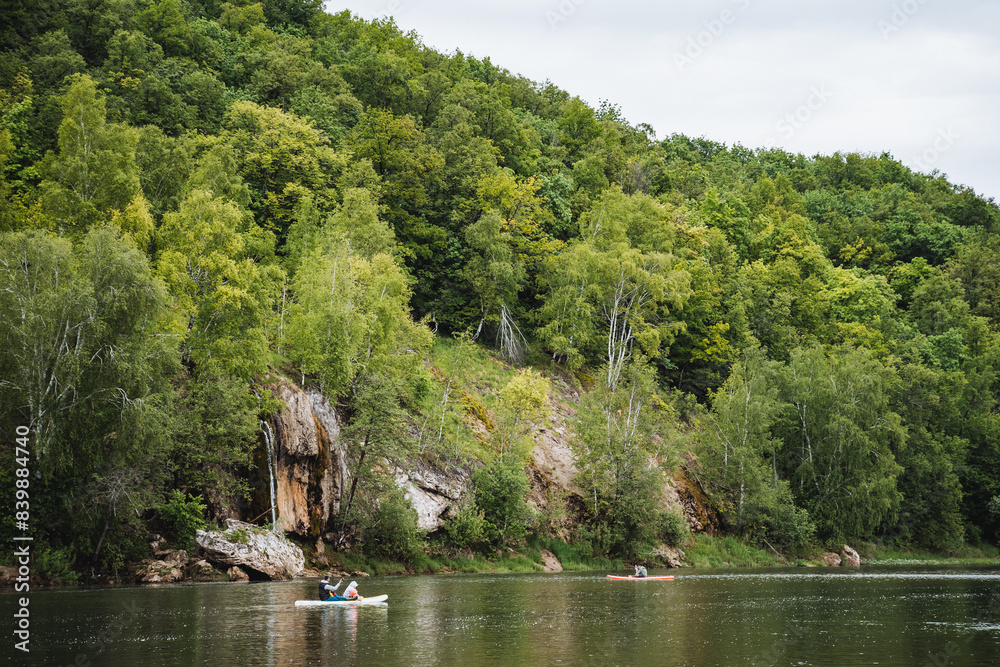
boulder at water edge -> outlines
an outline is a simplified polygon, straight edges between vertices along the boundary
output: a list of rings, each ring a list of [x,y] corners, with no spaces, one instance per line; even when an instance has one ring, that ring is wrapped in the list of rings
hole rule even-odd
[[[841,565],[841,559],[840,555],[832,552],[824,552],[820,557],[820,561],[825,565],[831,567],[836,567]]]
[[[842,545],[840,554],[842,557],[844,566],[855,567],[860,567],[860,556],[854,549],[847,545]]]
[[[204,551],[208,560],[218,564],[229,566],[239,566],[249,573],[273,580],[290,579],[304,569],[305,559],[302,550],[282,536],[250,524],[227,518],[225,531],[197,531],[196,540],[198,544]]]

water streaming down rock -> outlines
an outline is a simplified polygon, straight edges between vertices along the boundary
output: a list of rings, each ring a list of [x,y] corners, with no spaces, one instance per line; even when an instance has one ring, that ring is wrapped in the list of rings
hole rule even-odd
[[[275,480],[275,463],[274,440],[274,434],[269,422],[261,419],[261,426],[264,436],[267,451],[269,479],[269,494],[272,530],[277,531],[277,510]]]
[[[280,411],[261,424],[268,447],[269,465],[273,465],[271,504],[276,510],[275,528],[278,533],[293,533],[302,537],[314,538],[335,530],[343,493],[350,482],[347,446],[340,437],[340,417],[328,398],[315,388],[301,388],[284,377],[269,385],[272,392],[282,403]],[[419,460],[393,472],[399,484],[420,515],[420,529],[436,530],[462,495],[471,471],[466,469],[439,469]]]
[[[276,529],[283,533],[289,532],[305,537],[316,537],[330,528],[339,506],[341,491],[347,475],[346,453],[339,437],[340,429],[338,417],[327,399],[319,391],[303,389],[283,378],[271,385],[271,391],[282,403],[282,409],[268,421],[273,426],[274,448],[275,503],[277,514]]]

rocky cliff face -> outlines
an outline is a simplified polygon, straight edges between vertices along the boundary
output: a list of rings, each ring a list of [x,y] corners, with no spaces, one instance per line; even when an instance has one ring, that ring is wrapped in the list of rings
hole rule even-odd
[[[314,540],[337,529],[336,518],[351,479],[346,446],[341,440],[340,420],[335,409],[320,391],[301,387],[283,377],[269,386],[283,404],[282,409],[268,421],[273,437],[275,498],[278,531]],[[528,501],[543,513],[550,502],[565,503],[569,513],[552,526],[561,537],[569,538],[579,497],[574,480],[577,471],[575,457],[569,445],[577,395],[563,382],[558,385],[546,424],[537,424],[532,435],[535,445],[529,477],[531,485]],[[418,513],[418,528],[432,533],[453,515],[456,507],[468,492],[472,468],[431,462],[417,458],[393,470],[396,481]],[[666,504],[681,504],[694,531],[713,533],[719,524],[697,486],[681,474],[674,480],[665,479],[665,489],[671,492]],[[270,507],[269,491],[259,491],[254,514]],[[255,484],[266,486],[269,480],[266,466]]]
[[[411,471],[396,470],[396,483],[403,489],[406,497],[412,504],[418,515],[418,529],[432,531],[440,527],[443,522],[454,515],[454,510],[459,500],[467,490],[471,470],[464,468],[443,468],[430,465],[423,461],[416,461]]]
[[[335,410],[321,393],[314,389],[301,389],[284,378],[271,388],[284,405],[281,411],[270,420],[274,434],[275,466],[275,488],[278,530],[306,537],[314,537],[325,531],[338,510],[343,487],[348,475],[346,452],[339,438],[340,426]]]
[[[270,387],[284,405],[269,421],[274,438],[275,502],[278,516],[276,528],[280,531],[314,539],[334,529],[343,494],[349,482],[349,470],[346,448],[340,439],[340,421],[335,409],[324,395],[314,388],[302,389],[283,377]],[[407,469],[395,470],[396,480],[418,512],[419,527],[423,530],[433,531],[452,514],[452,508],[465,491],[471,470],[432,466],[421,460],[408,462]],[[268,484],[267,474],[265,470],[257,483]],[[269,499],[262,508],[271,507]],[[257,496],[270,495],[265,490]]]

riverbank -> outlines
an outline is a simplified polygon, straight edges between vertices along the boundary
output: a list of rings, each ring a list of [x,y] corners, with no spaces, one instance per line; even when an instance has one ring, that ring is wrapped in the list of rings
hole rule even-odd
[[[437,552],[426,554],[410,563],[383,560],[345,552],[332,554],[328,561],[328,568],[343,571],[363,571],[378,575],[465,573],[520,573],[546,571],[545,554],[553,554],[564,571],[627,570],[640,561],[649,568],[669,568],[660,550],[653,550],[630,559],[595,557],[589,554],[586,548],[554,539],[537,541],[519,551],[510,550],[502,554],[486,555],[469,552]],[[818,546],[802,557],[792,557],[756,547],[731,536],[716,537],[700,534],[693,535],[676,552],[680,557],[679,567],[697,569],[781,567],[828,567],[821,557],[831,550]],[[855,546],[863,565],[1000,565],[1000,550],[990,546],[982,547],[964,546],[958,551],[946,553],[915,549],[905,549],[863,542]]]
[[[553,571],[591,571],[630,570],[634,564],[640,562],[649,568],[686,568],[699,569],[788,567],[829,567],[821,558],[828,550],[818,546],[803,557],[791,557],[750,545],[732,536],[714,537],[694,534],[679,548],[667,554],[660,550],[651,550],[630,559],[594,557],[584,545],[570,544],[558,539],[535,540],[518,550],[497,551],[491,554],[440,549],[422,552],[409,562],[381,559],[351,552],[316,553],[315,549],[305,546],[306,568],[300,576],[316,576],[329,570],[361,576],[426,575],[457,573],[525,573]],[[863,565],[894,566],[1000,566],[1000,549],[991,546],[977,547],[967,545],[948,553],[860,542],[854,545]],[[60,569],[33,579],[32,586],[102,585],[124,585],[149,583],[137,578],[133,581],[127,576],[97,575],[90,577]],[[226,581],[226,573],[216,572],[198,577],[181,575],[152,582],[157,584],[199,581]],[[12,586],[16,572],[11,568],[0,568],[0,586]],[[229,580],[247,580],[242,577]]]

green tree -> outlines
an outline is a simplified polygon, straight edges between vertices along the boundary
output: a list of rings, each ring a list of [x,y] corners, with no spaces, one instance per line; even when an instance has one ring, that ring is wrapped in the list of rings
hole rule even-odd
[[[787,406],[784,418],[775,426],[775,434],[785,442],[779,464],[783,475],[787,475],[797,505],[806,509],[816,523],[818,535],[826,539],[871,538],[878,529],[895,522],[901,501],[897,481],[902,469],[896,461],[896,455],[906,444],[906,428],[898,414],[892,410],[892,397],[898,389],[898,379],[892,370],[873,358],[867,350],[840,349],[835,352],[817,347],[793,350],[788,366],[779,374],[780,400]]]
[[[345,544],[349,535],[348,527],[352,522],[365,536],[365,541],[377,541],[378,509],[381,500],[391,498],[396,485],[392,470],[403,463],[413,444],[406,432],[406,419],[399,400],[406,392],[399,379],[389,374],[365,374],[357,379],[348,397],[347,408],[350,417],[341,434],[348,448],[350,479],[345,481],[349,489],[338,513],[339,531],[338,544]],[[398,542],[398,536],[389,536],[386,542]],[[406,526],[404,521],[400,527],[406,533]]]
[[[511,246],[511,234],[498,213],[490,212],[466,229],[466,238],[473,252],[463,272],[479,298],[481,318],[479,328],[487,321],[497,327],[497,344],[502,356],[510,361],[522,361],[526,342],[509,310],[517,303],[517,297],[527,275],[525,268]]]
[[[370,107],[344,140],[344,147],[357,158],[369,160],[375,172],[382,180],[382,193],[381,204],[384,208],[384,217],[407,252],[409,265],[417,268],[422,263],[432,260],[435,253],[445,251],[445,230],[430,226],[423,212],[430,206],[429,190],[436,185],[444,162],[438,151],[426,143],[424,135],[412,118],[405,116],[399,117],[388,111]],[[418,269],[414,274],[423,281],[423,276]]]
[[[507,455],[515,454],[515,458],[525,458],[520,450],[520,445],[533,423],[544,417],[549,393],[549,382],[534,371],[521,369],[500,392],[501,406],[498,411],[497,426],[494,434],[499,446],[501,460]]]
[[[408,279],[393,257],[384,253],[377,253],[368,258],[353,250],[340,230],[331,228],[306,255],[291,283],[296,302],[289,308],[287,331],[290,355],[306,373],[315,373],[331,394],[336,395],[348,388],[355,379],[367,375],[413,371],[430,343],[430,331],[410,318],[408,305],[411,293]]]
[[[527,533],[529,528],[529,515],[526,497],[529,490],[529,480],[523,469],[523,463],[518,457],[510,457],[506,459],[500,458],[478,469],[473,475],[474,504],[483,518],[482,530],[483,537],[487,543],[496,546],[507,545],[511,546],[519,544]]]
[[[170,288],[175,316],[171,333],[179,337],[183,360],[196,364],[199,371],[215,375],[229,373],[247,380],[265,369],[268,343],[264,332],[264,322],[283,281],[283,272],[273,261],[273,236],[260,230],[237,205],[204,191],[195,191],[183,201],[179,211],[167,214],[158,232],[159,255],[158,270]]]
[[[579,411],[580,420],[573,446],[580,470],[577,480],[582,489],[596,550],[616,556],[634,555],[640,547],[656,538],[655,530],[658,505],[657,490],[661,481],[660,466],[667,464],[671,457],[667,418],[673,418],[671,411],[657,394],[652,368],[640,360],[632,360],[616,384],[603,379],[595,389],[582,399]]]
[[[726,518],[736,532],[764,545],[776,544],[800,550],[811,541],[816,527],[808,520],[808,513],[794,506],[788,482],[779,477],[777,461],[783,443],[771,435],[784,407],[778,397],[778,390],[775,381],[781,364],[768,360],[760,346],[751,346],[743,351],[723,386],[713,394],[706,448],[699,461],[706,470],[705,477],[719,489]]]
[[[333,150],[325,136],[309,122],[290,113],[246,101],[236,101],[228,108],[223,124],[225,141],[236,159],[238,172],[252,194],[249,206],[259,226],[275,233],[279,243],[283,243],[287,230],[293,219],[295,208],[305,196],[309,196],[322,208],[329,208],[337,199],[334,185],[346,162],[345,157]]]
[[[642,194],[628,197],[619,192],[610,192],[580,221],[584,239],[549,262],[542,278],[548,291],[540,313],[542,337],[554,352],[577,365],[599,353],[607,367],[606,380],[613,389],[636,346],[647,357],[658,358],[672,339],[677,323],[671,319],[671,308],[679,310],[690,297],[690,275],[681,261],[670,252],[672,233],[663,211]]]
[[[32,496],[37,501],[41,543],[55,549],[69,549],[80,566],[119,566],[135,555],[133,539],[141,515],[158,502],[165,476],[168,446],[162,426],[176,368],[176,357],[164,340],[156,335],[166,302],[166,290],[150,269],[146,256],[109,226],[99,226],[87,233],[77,245],[36,232],[9,234],[2,239],[0,309],[4,315],[1,332],[6,343],[0,355],[3,422],[26,424],[32,432],[33,466],[40,480]]]
[[[84,74],[74,78],[62,100],[64,116],[59,129],[59,152],[47,154],[40,170],[46,177],[41,186],[41,194],[45,209],[62,231],[80,233],[98,222],[107,220],[113,210],[123,210],[141,189],[135,154],[138,137],[135,130],[124,126],[106,124],[105,100],[98,95],[95,82]]]

